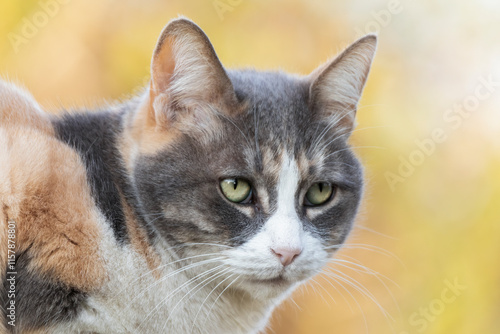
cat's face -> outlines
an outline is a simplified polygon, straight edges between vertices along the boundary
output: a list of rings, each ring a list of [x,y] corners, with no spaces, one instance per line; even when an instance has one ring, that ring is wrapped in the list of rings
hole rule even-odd
[[[371,37],[357,43],[328,65],[307,77],[298,77],[276,72],[238,71],[224,71],[205,35],[192,22],[181,20],[170,24],[163,33],[153,59],[153,76],[150,94],[136,118],[135,127],[140,127],[134,164],[134,180],[149,221],[180,258],[210,253],[213,258],[221,258],[211,266],[222,265],[226,273],[219,278],[238,277],[237,285],[265,298],[276,295],[319,272],[350,231],[362,193],[362,171],[359,163],[347,145],[347,139],[352,128],[355,109],[373,56],[375,39]]]

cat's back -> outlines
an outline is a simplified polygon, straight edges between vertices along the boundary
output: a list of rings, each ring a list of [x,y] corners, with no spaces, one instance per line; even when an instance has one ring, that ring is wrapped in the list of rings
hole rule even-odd
[[[99,214],[92,200],[85,173],[85,168],[78,154],[68,146],[57,139],[49,115],[42,111],[34,99],[23,90],[10,83],[0,81],[0,276],[5,277],[9,254],[7,245],[9,238],[15,242],[16,272],[30,282],[24,289],[20,289],[23,282],[18,282],[16,300],[25,305],[18,305],[20,313],[36,313],[41,317],[53,317],[54,314],[39,312],[40,308],[47,308],[47,300],[27,298],[38,287],[33,281],[53,290],[70,288],[83,292],[91,290],[103,282],[104,271],[99,257],[99,242],[102,233],[97,223]],[[0,291],[0,299],[6,299],[6,291]],[[51,303],[64,302],[51,300]],[[0,322],[0,333],[3,326]]]
[[[51,152],[55,149],[54,132],[48,115],[43,112],[33,98],[27,92],[12,84],[0,80],[0,193],[3,206],[2,210],[8,210],[12,216],[23,197],[33,195],[34,188],[42,187],[50,168],[48,162]]]

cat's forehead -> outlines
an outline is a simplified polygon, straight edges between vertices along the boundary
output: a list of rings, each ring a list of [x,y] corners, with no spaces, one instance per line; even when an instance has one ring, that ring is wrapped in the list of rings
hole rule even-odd
[[[251,70],[231,71],[229,74],[238,98],[247,105],[246,113],[239,118],[239,125],[256,140],[262,145],[267,145],[271,151],[282,151],[286,149],[292,149],[295,144],[303,143],[312,121],[308,103],[309,95],[308,86],[304,79],[281,72],[259,72]]]
[[[264,119],[283,121],[292,120],[301,113],[305,112],[308,107],[309,91],[309,87],[305,79],[282,72],[260,72],[252,70],[229,71],[229,76],[233,84],[234,89],[239,99],[248,102],[250,110],[266,113],[260,116]]]

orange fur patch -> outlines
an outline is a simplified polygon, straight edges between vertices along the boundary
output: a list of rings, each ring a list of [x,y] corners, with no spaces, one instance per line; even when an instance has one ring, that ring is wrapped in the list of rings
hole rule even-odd
[[[158,279],[160,278],[160,274],[157,270],[161,263],[161,260],[159,256],[155,251],[148,241],[148,238],[144,229],[140,227],[136,219],[131,207],[126,202],[122,195],[122,204],[124,209],[124,213],[126,218],[127,229],[129,234],[131,244],[134,250],[145,259],[146,262],[149,269],[153,272],[153,276]]]
[[[16,252],[29,251],[31,269],[35,270],[83,291],[88,291],[98,288],[106,279],[103,260],[100,256],[99,249],[101,233],[98,223],[98,214],[90,194],[90,190],[87,183],[85,168],[76,152],[55,138],[49,119],[43,112],[39,111],[33,101],[22,95],[7,96],[0,90],[1,103],[6,109],[0,109],[0,119],[8,121],[0,124],[0,204],[2,215],[16,222]],[[7,249],[2,244],[0,254]],[[10,109],[20,105],[22,109]],[[11,103],[4,101],[12,97]]]

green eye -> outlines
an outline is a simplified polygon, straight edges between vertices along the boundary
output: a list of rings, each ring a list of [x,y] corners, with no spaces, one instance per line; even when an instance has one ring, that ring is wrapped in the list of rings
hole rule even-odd
[[[332,196],[334,190],[333,186],[329,183],[323,182],[319,182],[312,185],[308,190],[305,197],[305,206],[317,206],[323,204],[329,200]]]
[[[232,202],[239,203],[246,203],[250,201],[252,191],[251,187],[249,183],[243,179],[237,178],[233,179],[225,179],[220,182],[220,186],[223,193],[226,198]]]

